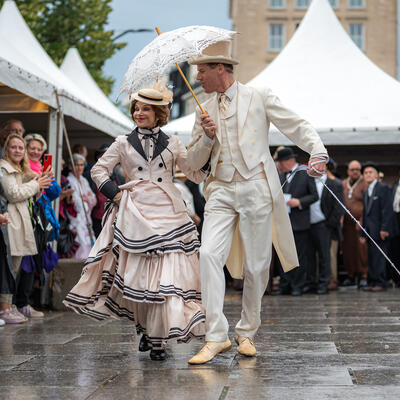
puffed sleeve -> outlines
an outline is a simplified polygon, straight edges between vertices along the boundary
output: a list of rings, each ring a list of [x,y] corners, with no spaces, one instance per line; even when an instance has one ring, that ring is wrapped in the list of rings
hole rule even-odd
[[[176,156],[176,163],[181,171],[183,172],[188,179],[196,183],[200,183],[204,180],[208,173],[209,164],[207,161],[206,165],[203,165],[202,169],[198,170],[193,170],[188,162],[188,154],[186,149],[182,142],[176,137],[177,143],[177,148],[178,148]]]
[[[104,194],[108,199],[113,199],[120,190],[118,186],[110,179],[110,174],[115,166],[120,162],[120,141],[118,137],[114,142],[92,168],[91,171],[91,176],[93,180],[97,186],[100,192]]]

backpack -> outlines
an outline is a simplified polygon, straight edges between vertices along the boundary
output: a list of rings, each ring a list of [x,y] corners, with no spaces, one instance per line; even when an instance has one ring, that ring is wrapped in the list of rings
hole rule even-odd
[[[35,261],[38,273],[42,275],[43,262],[42,255],[46,249],[48,240],[53,233],[54,229],[48,219],[47,219],[44,206],[38,201],[30,199],[28,203],[35,240],[37,248],[38,254],[33,257]]]

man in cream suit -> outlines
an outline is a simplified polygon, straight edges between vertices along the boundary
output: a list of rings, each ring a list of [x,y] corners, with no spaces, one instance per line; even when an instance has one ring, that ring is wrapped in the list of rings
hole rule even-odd
[[[277,97],[267,88],[254,89],[238,83],[233,76],[233,66],[239,63],[231,57],[231,41],[224,41],[211,46],[204,50],[202,55],[189,62],[198,68],[197,77],[206,93],[214,93],[203,105],[206,115],[197,110],[192,142],[189,146],[188,161],[192,169],[199,170],[209,163],[210,175],[204,190],[207,201],[205,209],[200,258],[203,303],[206,310],[206,343],[197,355],[189,360],[189,364],[201,364],[211,360],[215,355],[229,350],[231,346],[228,336],[228,322],[223,313],[225,286],[223,267],[225,262],[234,278],[244,278],[241,318],[235,328],[239,354],[253,356],[257,353],[253,340],[261,322],[260,315],[262,298],[268,283],[272,244],[273,243],[285,272],[299,266],[291,227],[277,171],[270,153],[268,139],[269,126],[271,122],[298,146],[311,155],[309,169],[311,174],[318,174],[314,169],[324,173],[328,154],[317,133],[310,124],[283,106]]]

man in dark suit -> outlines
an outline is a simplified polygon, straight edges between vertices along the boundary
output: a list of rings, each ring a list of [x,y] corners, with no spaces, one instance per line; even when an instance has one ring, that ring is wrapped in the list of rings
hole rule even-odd
[[[337,239],[340,228],[340,219],[344,212],[342,207],[329,191],[327,187],[335,194],[342,203],[344,202],[343,186],[340,180],[331,178],[326,175],[324,175],[319,178],[315,179],[316,186],[319,198],[315,203],[311,204],[310,209],[310,259],[307,265],[306,282],[303,291],[304,293],[316,291],[319,294],[327,294],[331,276],[331,259],[330,250],[332,237]],[[316,253],[319,261],[319,275],[317,273]],[[328,163],[328,168],[335,163],[331,158]]]
[[[364,204],[363,213],[363,227],[379,246],[386,253],[388,240],[393,232],[393,224],[395,216],[393,210],[391,191],[387,185],[378,181],[378,168],[376,164],[372,162],[368,162],[363,165],[362,170],[364,178],[368,185],[368,189],[364,194],[363,200]],[[365,238],[365,233],[361,232],[361,241],[366,241],[368,246],[368,285],[362,289],[368,291],[377,292],[385,290],[386,274],[386,259],[369,238]]]
[[[286,203],[290,210],[289,214],[292,227],[300,266],[286,273],[281,273],[281,277],[278,291],[274,294],[291,294],[295,296],[301,295],[304,286],[306,274],[305,273],[308,260],[310,233],[310,211],[309,206],[314,202],[318,200],[318,195],[314,179],[309,176],[305,170],[298,170],[298,165],[293,150],[289,148],[284,148],[278,152],[276,161],[279,163],[280,170],[284,172],[280,174],[280,179],[283,191],[287,200]]]

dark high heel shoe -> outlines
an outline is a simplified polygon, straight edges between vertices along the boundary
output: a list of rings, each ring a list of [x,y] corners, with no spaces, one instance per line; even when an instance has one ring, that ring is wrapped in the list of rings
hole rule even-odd
[[[146,336],[144,335],[142,335],[142,336],[139,343],[139,351],[141,352],[145,352],[151,350],[151,347],[148,341]]]
[[[162,361],[166,359],[166,353],[164,349],[152,349],[150,352],[150,356],[151,360],[156,361]]]

